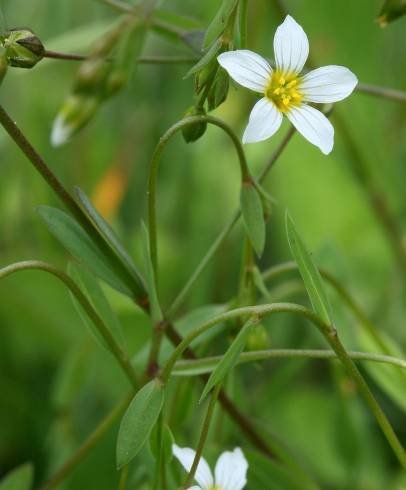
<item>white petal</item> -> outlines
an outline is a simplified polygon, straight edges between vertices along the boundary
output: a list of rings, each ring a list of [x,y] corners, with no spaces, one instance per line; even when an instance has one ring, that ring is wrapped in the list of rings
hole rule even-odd
[[[277,28],[274,39],[274,46],[275,60],[277,68],[285,73],[300,73],[308,57],[309,51],[309,44],[307,36],[302,28],[292,17],[288,15],[282,24]]]
[[[246,128],[242,139],[243,143],[252,143],[262,141],[272,136],[279,128],[282,122],[282,115],[273,103],[264,97],[257,102],[253,108],[249,117],[249,122]]]
[[[317,103],[331,103],[339,101],[349,96],[354,89],[358,82],[357,77],[348,69],[342,66],[330,65],[313,70],[304,76],[300,85],[300,90],[304,95],[304,100]]]
[[[200,486],[202,490],[209,490],[213,485],[213,477],[210,469],[205,459],[202,457],[199,462],[195,476],[195,480],[197,481]],[[180,462],[186,471],[189,472],[192,466],[195,455],[195,451],[189,448],[181,448],[174,444],[172,447],[174,455]]]
[[[223,53],[218,56],[218,62],[229,74],[236,82],[245,87],[255,91],[263,93],[270,79],[272,73],[272,69],[268,62],[258,54],[248,50],[237,50]]]
[[[306,105],[295,108],[293,108],[287,112],[287,116],[296,129],[310,142],[320,148],[321,151],[326,155],[330,153],[333,147],[334,141],[334,128],[324,114],[310,106]]]
[[[217,462],[215,469],[215,484],[223,490],[239,490],[243,489],[247,481],[246,476],[248,464],[240,448],[236,448],[233,452],[226,452],[222,453]]]
[[[73,131],[71,127],[66,124],[64,118],[61,116],[57,116],[53,124],[51,135],[51,144],[56,147],[61,145],[68,141]]]

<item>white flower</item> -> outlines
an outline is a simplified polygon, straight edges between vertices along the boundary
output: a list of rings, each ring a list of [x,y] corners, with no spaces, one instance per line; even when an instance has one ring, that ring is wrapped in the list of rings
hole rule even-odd
[[[264,95],[255,105],[250,115],[248,125],[243,136],[243,143],[251,143],[265,140],[274,134],[279,128],[284,114],[301,134],[325,154],[331,153],[334,141],[334,129],[328,119],[319,111],[307,103],[332,103],[343,99],[350,95],[358,81],[355,75],[345,67],[333,65],[322,67],[303,75],[300,74],[309,54],[309,45],[307,37],[302,28],[289,14],[278,28],[274,36],[275,71],[264,58],[249,50],[239,50],[226,52],[219,55],[218,60],[220,64],[236,82],[245,87]]]
[[[242,490],[246,484],[246,476],[248,464],[240,448],[235,448],[232,452],[226,451],[221,454],[216,464],[214,479],[210,469],[205,459],[201,457],[195,475],[195,479],[199,485],[191,487],[187,490]],[[196,454],[194,450],[187,448],[181,448],[173,444],[173,453],[183,466],[186,471],[189,472]]]

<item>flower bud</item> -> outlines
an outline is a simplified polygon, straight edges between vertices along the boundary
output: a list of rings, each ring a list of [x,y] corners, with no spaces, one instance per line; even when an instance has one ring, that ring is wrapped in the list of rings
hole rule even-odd
[[[100,92],[108,75],[110,69],[109,62],[101,58],[89,58],[82,63],[77,73],[74,88],[74,92],[83,92],[93,94]]]
[[[6,54],[9,65],[22,68],[32,68],[40,61],[41,61],[44,55],[45,49],[39,38],[29,28],[15,28],[7,32],[4,42],[4,46],[6,50]]]
[[[70,95],[62,107],[54,122],[51,135],[51,142],[53,146],[59,146],[65,143],[89,121],[96,111],[100,104],[99,98],[79,95]]]
[[[219,70],[211,87],[207,98],[208,102],[208,110],[211,111],[213,110],[223,103],[226,99],[229,87],[229,76],[225,70],[223,68],[219,69]]]
[[[197,140],[205,133],[207,126],[207,122],[196,122],[198,123],[191,124],[183,127],[182,132],[183,137],[187,144],[188,143],[193,142]],[[186,111],[184,117],[205,115],[205,109],[193,106]]]
[[[251,351],[268,349],[270,346],[270,342],[267,330],[265,328],[262,324],[258,324],[251,332],[248,336],[246,346],[247,350]]]
[[[405,0],[386,0],[378,17],[376,20],[380,27],[386,27],[389,23],[406,14],[406,4]]]

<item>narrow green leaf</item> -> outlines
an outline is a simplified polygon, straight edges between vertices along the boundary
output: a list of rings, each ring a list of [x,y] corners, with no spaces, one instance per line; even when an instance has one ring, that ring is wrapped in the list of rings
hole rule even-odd
[[[160,306],[157,293],[155,275],[152,263],[150,254],[149,235],[145,223],[142,222],[141,229],[142,227],[143,249],[144,253],[145,271],[147,283],[147,287],[150,301],[151,317],[154,323],[155,324],[163,320],[163,315]]]
[[[132,259],[110,225],[99,213],[95,208],[88,197],[79,187],[75,187],[74,191],[78,199],[79,200],[88,216],[92,221],[100,233],[119,257],[136,280],[142,283],[143,281]]]
[[[133,296],[128,288],[115,273],[112,268],[108,265],[109,259],[98,247],[94,241],[71,216],[58,209],[46,206],[39,206],[38,213],[45,223],[50,231],[72,255],[73,257],[87,266],[98,276],[115,289],[133,298]]]
[[[174,442],[174,437],[168,425],[164,423],[162,430],[162,436],[163,452],[166,465],[172,461],[173,453],[172,446]],[[150,436],[150,449],[155,459],[157,459],[158,451],[158,423],[153,429]]]
[[[265,283],[262,275],[258,267],[254,266],[253,271],[253,280],[256,287],[266,300],[269,301],[270,299],[270,294],[267,287]]]
[[[240,203],[243,219],[247,234],[257,255],[261,257],[265,244],[265,223],[262,203],[259,195],[253,184],[249,183],[243,183],[240,195]]]
[[[323,284],[321,276],[310,255],[306,249],[300,237],[290,216],[286,212],[286,226],[288,241],[293,256],[297,264],[307,292],[314,310],[316,314],[320,316],[327,324],[331,325],[332,321],[331,308]]]
[[[0,482],[0,490],[30,490],[32,485],[33,479],[33,465],[29,463],[26,463],[14,469],[10,472],[4,476],[4,477]]]
[[[238,4],[238,0],[223,0],[222,4],[216,15],[213,20],[210,24],[206,31],[204,43],[204,48],[206,48],[212,44],[223,32],[231,15]]]
[[[187,72],[184,78],[185,79],[196,73],[206,67],[209,63],[215,59],[221,48],[222,43],[221,40],[216,40],[197,63]]]
[[[123,417],[120,426],[117,443],[116,457],[118,470],[129,463],[137,454],[141,450],[149,436],[155,424],[162,409],[164,401],[164,386],[157,380],[152,380],[138,391]]]
[[[89,270],[82,266],[71,262],[68,266],[68,273],[81,289],[87,293],[86,295],[94,308],[103,320],[118,344],[124,349],[124,336],[118,319],[111,307],[106,297],[97,280]],[[101,335],[98,330],[73,295],[71,295],[72,300],[84,323],[99,343],[110,352],[110,348]]]
[[[210,376],[210,377],[205,386],[199,402],[205,398],[212,388],[224,379],[226,375],[230,372],[237,362],[239,357],[245,346],[248,336],[254,327],[255,321],[252,318],[245,323],[217,366]]]

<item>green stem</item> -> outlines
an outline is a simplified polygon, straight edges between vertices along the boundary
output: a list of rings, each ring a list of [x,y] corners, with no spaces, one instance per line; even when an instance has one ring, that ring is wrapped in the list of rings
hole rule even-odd
[[[194,284],[231,232],[241,216],[241,210],[237,210],[223,228],[195,269],[183,288],[176,297],[168,309],[167,314],[167,318],[173,318],[175,314],[181,305]],[[274,152],[271,157],[258,176],[258,181],[262,183],[285,148],[291,139],[295,132],[295,130],[291,127],[287,132],[283,139]]]
[[[406,454],[392,427],[354,363],[345,350],[339,339],[335,328],[327,324],[313,312],[300,305],[285,303],[275,303],[277,304],[262,305],[240,308],[223,313],[202,324],[184,338],[171,355],[164,368],[161,377],[164,383],[167,381],[176,362],[182,353],[194,339],[219,323],[224,322],[236,318],[256,316],[260,318],[276,313],[290,313],[304,317],[317,327],[346,369],[349,375],[357,385],[360,392],[375,418],[392,449],[402,466],[406,469]]]
[[[125,465],[121,470],[120,474],[120,478],[118,490],[126,490],[127,483],[128,479],[128,475],[129,469],[128,465]]]
[[[117,11],[121,13],[132,13],[134,9],[134,7],[120,0],[99,0],[100,3],[103,3],[111,7]]]
[[[248,0],[240,0],[239,5],[239,27],[240,45],[240,49],[246,49],[247,45],[247,37],[248,15]]]
[[[96,229],[91,221],[74,199],[36,151],[2,106],[0,104],[0,123],[46,182],[54,191],[83,228],[95,242],[100,249],[106,256],[117,274],[133,293],[136,301],[141,305],[145,304],[147,295],[140,277],[132,274],[122,262]]]
[[[395,100],[403,102],[406,102],[406,92],[404,91],[391,88],[383,87],[378,86],[369,84],[362,83],[358,83],[355,89],[357,91],[368,95],[372,95],[376,96]]]
[[[135,389],[138,387],[138,380],[133,368],[127,355],[116,342],[113,336],[103,320],[95,310],[86,297],[71,277],[64,272],[47,263],[40,261],[22,261],[0,269],[0,280],[16,272],[27,270],[40,270],[48,273],[61,280],[74,296],[81,305],[90,319],[94,324],[109,347],[111,352],[119,363],[122,369]]]
[[[101,422],[78,449],[69,459],[41,488],[41,490],[52,490],[58,486],[67,476],[86,456],[102,437],[115,423],[124,412],[132,400],[135,392],[132,392],[116,405],[113,409]]]
[[[336,353],[332,350],[308,349],[272,349],[268,350],[244,352],[239,356],[237,364],[246,364],[244,363],[263,361],[273,359],[320,359],[329,360],[338,358]],[[223,356],[209,356],[211,357],[201,358],[194,360],[178,360],[174,366],[173,375],[184,376],[193,376],[212,372],[220,361],[222,360]],[[347,351],[348,356],[355,361],[362,361],[382,363],[392,365],[406,370],[406,360],[390,356],[374,353],[355,351]],[[196,372],[187,373],[192,370]]]
[[[211,116],[193,116],[180,120],[170,128],[161,138],[154,151],[151,161],[148,189],[148,193],[149,227],[150,253],[153,266],[156,277],[158,277],[157,272],[158,267],[157,254],[157,230],[156,207],[156,196],[157,178],[159,165],[164,148],[172,137],[183,128],[198,123],[205,123],[212,124],[221,128],[229,135],[237,151],[240,167],[242,180],[251,180],[247,163],[242,145],[240,141],[231,128],[221,120]]]
[[[221,387],[221,382],[213,389],[211,395],[209,403],[204,421],[199,440],[194,459],[190,470],[186,478],[182,487],[183,489],[187,489],[191,484],[193,480],[200,460],[202,456],[204,446],[207,438],[215,407]]]

